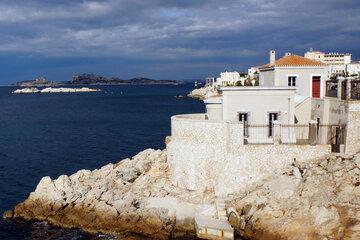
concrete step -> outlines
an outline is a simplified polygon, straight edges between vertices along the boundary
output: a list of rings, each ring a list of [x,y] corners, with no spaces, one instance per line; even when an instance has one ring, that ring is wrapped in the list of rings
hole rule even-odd
[[[195,216],[195,224],[197,238],[198,237],[202,239],[225,240],[233,240],[234,238],[234,231],[233,229],[227,220],[228,219],[216,219],[205,216],[204,216],[199,215]]]
[[[218,219],[221,220],[226,220],[227,222],[228,218],[227,216],[218,216]]]

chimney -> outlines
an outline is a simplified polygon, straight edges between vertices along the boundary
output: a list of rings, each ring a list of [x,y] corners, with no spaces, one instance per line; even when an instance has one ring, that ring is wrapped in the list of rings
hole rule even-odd
[[[290,56],[292,54],[290,52],[286,52],[285,55],[286,56]]]
[[[271,50],[270,53],[270,64],[274,64],[276,59],[276,54],[275,50]]]

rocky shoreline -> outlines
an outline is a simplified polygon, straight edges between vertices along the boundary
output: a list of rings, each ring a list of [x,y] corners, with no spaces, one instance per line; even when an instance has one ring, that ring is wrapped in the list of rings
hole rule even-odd
[[[108,233],[116,235],[125,232],[131,232],[155,239],[169,239],[181,236],[195,236],[194,216],[205,211],[211,215],[216,197],[211,189],[205,192],[190,191],[176,187],[170,182],[166,151],[147,149],[131,159],[125,159],[116,164],[109,164],[97,170],[81,170],[70,176],[61,176],[55,180],[45,177],[41,180],[36,189],[25,201],[19,204],[12,210],[4,213],[4,217],[46,221],[57,226],[69,228],[80,228],[86,231]],[[286,168],[281,174],[273,176],[239,193],[224,198],[228,212],[229,220],[238,236],[251,239],[360,239],[360,155],[350,156],[338,156],[332,155],[321,159],[315,159],[305,163],[294,163]]]
[[[183,193],[172,186],[168,181],[168,175],[165,151],[148,149],[140,153],[131,159],[125,159],[116,164],[109,164],[95,171],[82,170],[70,176],[61,176],[55,180],[46,177],[42,178],[36,189],[24,202],[17,205],[13,210],[4,213],[5,218],[19,218],[30,220],[46,221],[56,226],[68,228],[80,228],[86,231],[119,234],[126,232],[136,233],[156,239],[167,239],[172,236],[187,235],[191,233],[193,227],[191,215],[188,220],[185,212],[183,221],[180,215],[175,219],[177,199],[171,196],[181,195]],[[158,199],[165,208],[156,205]]]
[[[217,92],[212,88],[214,87],[207,86],[205,87],[204,87],[192,90],[187,96],[195,99],[204,100],[205,98],[213,96],[217,94]]]

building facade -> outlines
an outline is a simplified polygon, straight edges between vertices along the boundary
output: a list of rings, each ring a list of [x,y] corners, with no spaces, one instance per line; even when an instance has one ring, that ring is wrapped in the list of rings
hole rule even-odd
[[[212,192],[217,196],[226,196],[243,190],[246,186],[263,181],[277,172],[282,173],[283,168],[298,162],[321,157],[333,152],[343,152],[347,154],[354,154],[360,150],[360,80],[353,80],[344,84],[344,80],[326,82],[325,86],[331,86],[330,90],[335,90],[339,94],[329,97],[328,92],[324,93],[321,87],[322,81],[327,79],[327,65],[322,62],[290,54],[276,60],[275,51],[270,51],[270,63],[260,67],[260,86],[224,86],[219,88],[222,95],[205,99],[206,113],[198,114],[177,115],[171,118],[171,137],[167,143],[167,151],[172,184],[195,191]],[[333,83],[338,85],[334,89]]]
[[[347,66],[351,63],[352,59],[352,55],[348,53],[326,53],[318,51],[313,51],[311,48],[310,51],[306,52],[304,55],[306,58],[318,61],[320,61],[328,65],[328,77],[333,76],[342,76],[346,74],[347,72]]]
[[[275,51],[271,50],[270,53],[270,62],[259,67],[259,85],[265,87],[265,86],[288,87],[295,87],[297,95],[308,97],[320,98],[324,97],[325,92],[324,90],[325,80],[327,80],[327,65],[319,61],[313,60],[296,55],[292,55],[288,53],[283,57],[277,60],[276,59]]]
[[[207,86],[215,86],[216,84],[216,78],[214,77],[207,77],[205,80],[206,87]]]
[[[347,65],[347,71],[349,76],[354,76],[359,77],[360,75],[360,61],[352,61],[351,63]]]
[[[216,79],[217,86],[236,86],[238,83],[239,82],[243,85],[245,78],[241,77],[239,72],[233,71],[234,72],[230,72],[226,71],[221,73],[219,78]]]

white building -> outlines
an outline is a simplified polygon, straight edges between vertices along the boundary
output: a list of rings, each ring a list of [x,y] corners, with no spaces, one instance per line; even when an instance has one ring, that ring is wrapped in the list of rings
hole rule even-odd
[[[226,71],[221,73],[219,78],[216,79],[217,86],[236,86],[239,81],[240,81],[242,85],[243,85],[246,78],[240,76],[240,73],[235,71],[234,72],[230,72]]]
[[[273,121],[279,121],[281,124],[290,125],[297,123],[306,124],[315,116],[311,111],[312,105],[315,99],[322,99],[326,96],[327,65],[321,62],[288,53],[280,59],[276,59],[276,53],[272,49],[269,56],[269,63],[258,67],[259,73],[259,87],[252,86],[242,87],[237,87],[225,85],[219,89],[222,91],[222,96],[211,97],[205,100],[208,118],[211,120],[234,121],[246,122],[246,124],[265,125],[272,126]],[[323,118],[322,113],[316,116],[323,123]]]
[[[328,76],[336,76],[345,75],[347,71],[347,67],[351,62],[352,55],[348,53],[326,53],[318,51],[313,51],[311,48],[310,51],[306,52],[304,56],[307,58],[314,60],[323,62],[329,66],[329,69]]]
[[[248,74],[250,78],[250,79],[254,79],[254,78],[258,77],[259,73],[259,68],[257,67],[252,67],[248,69]]]
[[[248,86],[246,87],[222,87],[222,97],[217,96],[209,98],[205,100],[207,116],[210,121],[217,121],[240,122],[246,126],[249,125],[257,125],[262,126],[269,125],[269,128],[266,127],[246,130],[248,135],[252,136],[248,139],[248,142],[256,143],[257,141],[261,141],[269,143],[273,143],[273,124],[276,120],[279,124],[288,125],[293,125],[295,120],[295,104],[294,100],[295,94],[295,87],[268,87]],[[259,139],[259,135],[267,136],[266,137]]]
[[[284,167],[292,165],[295,161],[300,162],[318,158],[333,152],[344,152],[349,155],[360,151],[360,81],[346,82],[338,80],[335,97],[324,93],[321,86],[327,78],[327,65],[323,62],[289,54],[277,60],[275,56],[275,51],[270,51],[270,63],[260,67],[260,86],[226,86],[220,87],[221,95],[210,97],[204,100],[206,107],[206,113],[198,114],[177,115],[171,118],[171,138],[167,145],[168,160],[170,167],[171,180],[174,185],[191,190],[204,192],[213,191],[216,196],[226,196],[243,190],[246,186],[263,181],[276,172],[281,172]]]
[[[214,77],[207,77],[205,80],[206,87],[207,86],[214,86],[216,83],[216,78]]]
[[[347,71],[349,76],[360,76],[360,61],[355,61],[351,62],[351,63],[347,65]]]
[[[287,53],[280,59],[276,60],[276,54],[273,49],[270,53],[270,62],[259,67],[259,85],[265,87],[273,86],[278,87],[295,87],[297,95],[300,95],[306,97],[322,98],[325,94],[324,88],[325,84],[325,80],[327,80],[327,65],[322,62]]]

